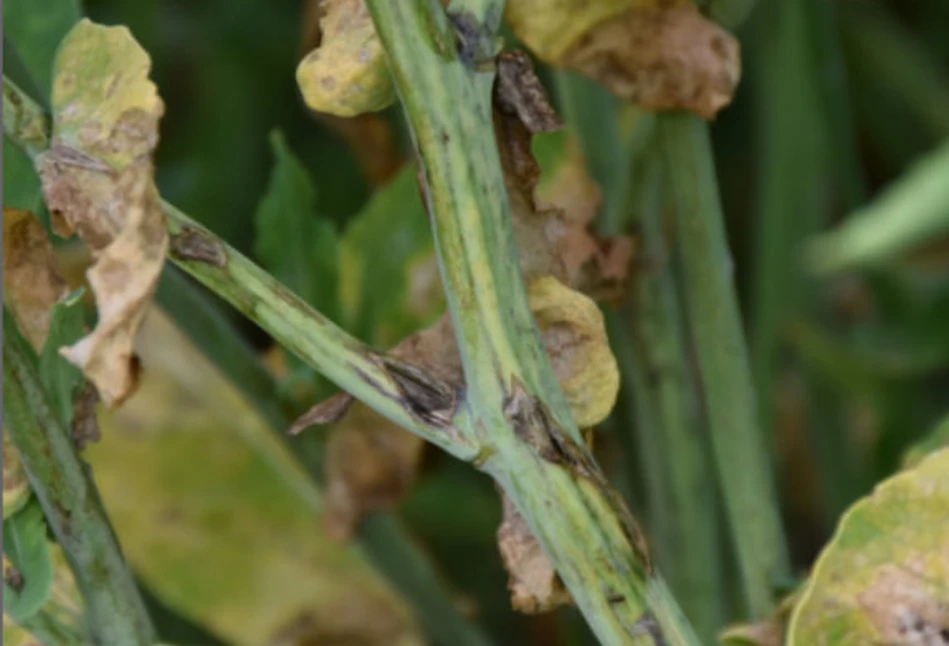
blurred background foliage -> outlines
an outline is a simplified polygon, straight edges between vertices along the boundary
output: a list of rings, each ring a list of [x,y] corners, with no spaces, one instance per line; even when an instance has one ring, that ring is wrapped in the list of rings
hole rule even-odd
[[[745,74],[734,103],[711,125],[717,168],[765,427],[772,441],[795,569],[803,577],[843,510],[896,470],[917,442],[945,443],[946,433],[927,439],[949,406],[949,161],[935,152],[949,140],[949,4],[942,0],[761,0],[740,32]],[[153,77],[167,106],[156,164],[161,195],[257,260],[352,333],[383,348],[434,319],[442,306],[424,211],[417,193],[408,135],[398,109],[347,121],[308,113],[300,99],[292,71],[314,42],[313,0],[272,3],[249,0],[85,0],[82,10],[98,23],[127,25],[153,59]],[[104,423],[104,441],[88,453],[127,555],[147,588],[163,635],[189,635],[181,643],[217,643],[209,632],[231,644],[419,644],[423,630],[400,598],[357,549],[329,542],[315,521],[322,503],[270,433],[330,389],[321,380],[273,349],[260,331],[172,275],[160,288],[162,310],[232,324],[280,378],[276,387],[253,369],[235,378],[219,352],[176,334],[161,317],[144,334],[147,382],[131,404]],[[512,612],[494,541],[501,507],[490,480],[432,451],[425,451],[421,476],[397,513],[454,591],[456,605],[483,626],[497,644],[592,644],[573,609],[531,618]],[[68,0],[7,0],[4,4],[6,73],[37,97],[47,96],[52,51],[80,8]],[[931,171],[945,179],[889,198],[892,236],[868,248],[840,222],[873,214],[870,204],[895,182],[909,181],[927,154]],[[4,204],[37,207],[37,188],[22,157],[4,141]],[[597,441],[605,465],[636,483],[614,434]],[[309,471],[318,472],[325,432],[313,430],[295,442]],[[341,630],[331,638],[305,626],[335,621],[346,627],[375,622],[381,633]],[[277,229],[289,231],[300,254],[283,253],[266,239]],[[211,354],[221,373],[197,360],[191,342]],[[627,407],[619,406],[609,429],[631,424]],[[932,225],[913,232],[918,213],[932,212]],[[540,154],[563,155],[556,142]],[[541,70],[551,90],[556,72]]]

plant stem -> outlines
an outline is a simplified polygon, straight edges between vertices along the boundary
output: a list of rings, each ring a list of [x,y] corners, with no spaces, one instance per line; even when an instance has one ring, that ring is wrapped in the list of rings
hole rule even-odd
[[[457,432],[448,421],[426,419],[417,412],[414,398],[418,389],[439,398],[448,387],[398,364],[360,342],[320,314],[258,266],[173,206],[162,202],[172,238],[170,256],[177,264],[268,332],[279,342],[339,386],[386,417],[461,459],[471,460],[477,453],[477,446]],[[202,257],[209,249],[216,259],[210,262]],[[194,253],[188,249],[202,249]]]
[[[150,646],[156,637],[133,578],[125,563],[90,475],[78,456],[70,434],[55,418],[24,340],[18,334],[12,319],[4,308],[3,375],[4,425],[16,448],[33,490],[42,505],[46,518],[66,556],[87,605],[97,643]]]
[[[755,400],[732,275],[733,271],[724,228],[707,125],[696,117],[679,113],[660,116],[659,135],[665,158],[666,177],[675,206],[678,226],[677,241],[683,269],[685,306],[691,321],[690,329],[700,371],[714,453],[738,561],[746,604],[754,617],[764,618],[772,607],[772,577],[784,575],[788,568],[788,557],[764,439],[758,427]]]
[[[683,336],[684,324],[678,302],[672,267],[662,233],[661,158],[653,145],[633,166],[636,171],[631,187],[633,217],[638,223],[641,259],[626,307],[624,332],[635,353],[631,361],[621,361],[622,372],[629,375],[639,435],[646,444],[655,445],[651,455],[644,455],[644,461],[654,461],[656,465],[643,467],[659,471],[665,482],[664,508],[651,511],[651,519],[660,514],[665,516],[666,535],[656,539],[664,542],[665,561],[659,562],[669,573],[672,588],[703,640],[713,641],[723,618],[722,595],[720,589],[720,549],[715,484],[705,448],[708,440],[698,407],[700,400],[690,369]]]
[[[608,334],[619,365],[624,396],[632,423],[615,429],[627,455],[627,468],[638,468],[643,475],[648,532],[656,551],[657,561],[687,615],[704,641],[713,642],[723,616],[719,589],[719,543],[714,482],[703,446],[707,441],[697,411],[698,401],[682,338],[683,327],[671,269],[662,235],[661,159],[652,143],[656,115],[637,111],[634,135],[624,142],[620,132],[617,102],[602,99],[604,90],[591,81],[580,83],[574,75],[558,73],[559,96],[566,109],[566,121],[583,151],[590,175],[603,188],[604,202],[596,227],[604,234],[619,234],[632,222],[638,223],[638,266],[625,307],[605,311]]]
[[[463,425],[484,444],[485,459],[478,465],[493,476],[508,494],[547,553],[597,637],[605,644],[693,644],[698,642],[661,579],[651,569],[639,543],[631,517],[590,456],[569,413],[542,346],[528,303],[518,261],[491,118],[493,35],[503,4],[492,0],[453,3],[451,19],[459,28],[456,35],[438,0],[409,2],[369,0],[368,5],[389,59],[390,68],[409,121],[422,166],[441,272],[461,352],[467,387]]]
[[[198,295],[190,284],[172,267],[167,266],[155,296],[201,350],[228,376],[255,407],[274,432],[286,440],[285,431],[290,425],[276,401],[276,389],[271,378],[252,351],[216,308]],[[447,595],[432,564],[394,518],[380,513],[359,529],[360,541],[368,556],[411,603],[425,632],[442,645],[483,646],[490,643],[480,630],[462,618],[454,605],[445,602]],[[18,145],[34,157],[48,146],[45,118],[41,108],[10,81],[4,77],[5,132]],[[260,280],[273,282],[266,274],[224,243],[205,231],[212,246],[221,249],[231,259],[237,257],[255,278],[252,290],[230,282],[220,295],[231,294],[234,302],[248,303],[255,298],[253,291],[261,289]],[[298,441],[291,441],[291,448],[312,477],[308,491],[300,492],[307,501],[319,500],[321,496],[317,482],[321,469],[310,452],[303,451]],[[226,272],[213,273],[214,265],[180,261],[184,269],[199,273],[204,270],[208,282],[215,284],[230,279]],[[281,306],[296,308],[297,317],[306,317],[313,310],[282,292],[280,296],[266,292],[263,298],[276,307],[274,300],[286,297]],[[169,205],[168,214],[173,227],[191,226],[197,230],[198,225]],[[293,335],[306,345],[309,330]],[[269,329],[278,342],[293,343]],[[27,128],[15,127],[23,123],[40,125]],[[251,315],[251,319],[260,324],[265,323]]]

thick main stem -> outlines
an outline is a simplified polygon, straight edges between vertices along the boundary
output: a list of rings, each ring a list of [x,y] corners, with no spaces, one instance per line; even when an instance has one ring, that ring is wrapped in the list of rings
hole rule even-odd
[[[670,186],[677,215],[677,241],[683,268],[685,301],[694,347],[697,355],[715,457],[740,570],[746,602],[754,617],[764,617],[772,607],[772,580],[787,573],[788,560],[780,515],[764,441],[757,422],[757,408],[733,280],[732,262],[727,245],[707,125],[696,117],[682,114],[669,114],[659,117],[659,136],[667,170],[665,177]]]
[[[4,426],[16,448],[34,492],[42,505],[46,518],[66,556],[87,605],[97,643],[149,646],[154,642],[155,634],[131,573],[126,565],[88,470],[82,464],[69,433],[55,417],[23,339],[17,334],[14,323],[4,309],[3,378],[3,414]]]
[[[634,523],[588,453],[571,418],[543,348],[528,305],[513,238],[509,209],[492,126],[493,34],[503,3],[491,1],[457,3],[447,17],[438,1],[395,2],[370,0],[369,6],[387,54],[396,85],[410,123],[423,170],[441,270],[465,369],[467,427],[484,443],[482,469],[493,475],[511,498],[552,561],[594,631],[604,644],[691,644],[698,643],[670,595],[643,555]]]

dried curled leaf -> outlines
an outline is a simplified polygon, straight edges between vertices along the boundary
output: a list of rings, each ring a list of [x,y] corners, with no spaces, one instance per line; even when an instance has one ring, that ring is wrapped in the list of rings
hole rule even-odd
[[[619,237],[600,239],[591,234],[588,228],[599,204],[599,190],[584,173],[582,161],[577,151],[558,171],[558,177],[547,186],[558,187],[543,194],[538,194],[538,182],[541,172],[531,149],[532,134],[550,129],[556,123],[553,119],[536,117],[549,113],[550,107],[543,107],[546,99],[535,90],[540,87],[532,71],[523,68],[524,54],[498,57],[499,79],[516,78],[517,82],[498,83],[495,89],[494,127],[512,216],[512,223],[522,271],[527,279],[548,275],[575,289],[600,297],[612,295],[624,287],[632,247],[626,238]],[[527,86],[528,92],[516,90],[517,83]]]
[[[48,333],[53,305],[68,293],[68,285],[58,270],[53,251],[42,225],[29,211],[3,207],[3,284],[4,300],[19,328],[32,347],[37,350],[42,348]]]
[[[497,533],[497,537],[500,554],[505,567],[509,573],[509,588],[514,609],[529,614],[536,614],[546,612],[562,605],[571,603],[572,599],[540,545],[530,531],[522,517],[507,496],[502,494],[503,518]]]
[[[160,274],[168,241],[165,219],[153,180],[152,154],[158,142],[158,122],[165,108],[148,76],[151,60],[125,27],[104,27],[83,19],[64,38],[55,62],[55,78],[52,93],[53,135],[51,148],[38,161],[45,200],[54,218],[54,226],[61,235],[78,233],[97,261],[86,274],[95,296],[100,319],[92,333],[62,352],[97,386],[104,403],[115,407],[133,392],[138,378],[138,362],[131,349]]]
[[[394,424],[360,402],[355,402],[330,434],[326,451],[326,506],[325,525],[328,535],[339,540],[350,538],[359,521],[371,512],[391,508],[409,491],[425,444],[424,440]]]
[[[685,109],[709,119],[730,102],[740,77],[739,47],[737,41],[718,25],[702,16],[690,0],[512,0],[506,4],[506,17],[514,33],[543,60],[551,64],[580,72],[600,82],[617,95],[650,110]]]
[[[296,70],[297,81],[306,104],[313,110],[345,117],[381,110],[392,104],[396,96],[387,64],[384,50],[373,25],[372,19],[364,0],[326,0],[321,6],[323,14],[319,22],[321,33],[319,45],[302,59]]]
[[[885,644],[914,645],[945,644],[949,638],[949,474],[949,449],[943,449],[932,454],[912,469],[902,472],[879,485],[871,495],[855,504],[843,517],[833,539],[820,556],[791,619],[787,643],[791,646],[841,646],[853,644]]]

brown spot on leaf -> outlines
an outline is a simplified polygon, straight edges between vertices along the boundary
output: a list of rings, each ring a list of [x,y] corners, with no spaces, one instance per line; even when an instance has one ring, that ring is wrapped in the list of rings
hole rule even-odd
[[[617,95],[650,110],[689,110],[709,119],[730,102],[740,78],[739,46],[737,40],[691,5],[670,7],[634,8],[596,25],[565,53],[559,63],[599,81]]]
[[[882,642],[889,644],[932,646],[942,646],[949,643],[942,638],[949,629],[949,591],[946,587],[947,582],[932,581],[926,580],[933,574],[920,567],[917,571],[892,565],[881,568],[872,584],[856,598],[875,628]],[[949,562],[949,545],[947,545],[947,562]]]
[[[501,493],[503,509],[503,518],[497,533],[498,545],[502,560],[509,575],[509,588],[514,609],[529,614],[538,614],[572,603],[572,599],[543,550],[517,509],[507,496]]]

